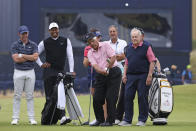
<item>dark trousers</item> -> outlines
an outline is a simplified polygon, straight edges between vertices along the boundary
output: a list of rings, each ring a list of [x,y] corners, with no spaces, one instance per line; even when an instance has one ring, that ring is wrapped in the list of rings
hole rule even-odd
[[[116,119],[120,120],[121,121],[122,121],[124,113],[124,97],[125,89],[125,85],[122,81],[121,84],[121,86],[119,94],[119,96],[116,109],[115,118]]]
[[[107,103],[107,113],[108,115],[106,120],[107,122],[112,123],[114,123],[115,117],[116,103],[118,98],[118,94],[121,80],[121,70],[117,67],[112,67],[114,68],[110,69],[108,77],[97,73],[96,77],[95,86],[94,84],[95,90],[95,92],[93,98],[93,105],[95,116],[97,121],[102,122],[104,122],[105,121],[104,117],[104,113],[102,105],[105,103],[105,99]]]
[[[45,77],[44,82],[45,94],[46,100],[46,104],[48,104],[52,96],[55,86],[57,80],[57,76],[51,76],[46,78]],[[65,110],[61,110],[62,113],[61,114],[59,118],[61,119],[64,115],[65,117]],[[57,109],[55,110],[60,110],[58,109]]]
[[[139,113],[138,121],[146,122],[146,121],[148,117],[148,109],[149,111],[148,104],[148,98],[149,86],[146,86],[147,73],[143,73],[145,74],[141,74],[133,75],[127,74],[127,82],[125,88],[125,115],[124,120],[130,123],[132,123],[133,114],[134,102],[133,103],[135,96],[137,90],[138,95]]]

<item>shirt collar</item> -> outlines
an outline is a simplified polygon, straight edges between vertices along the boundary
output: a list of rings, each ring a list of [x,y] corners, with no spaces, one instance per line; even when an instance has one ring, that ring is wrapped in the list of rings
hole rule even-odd
[[[23,45],[23,42],[19,39],[18,38],[18,43]],[[29,39],[27,43],[26,44],[26,45],[29,44]]]
[[[100,49],[103,45],[103,44],[99,42],[99,46],[98,49],[99,51],[99,47]],[[96,50],[92,48],[92,51],[94,52],[98,51]]]
[[[118,37],[116,43],[112,43],[111,39],[109,40],[110,44],[114,44],[119,43],[119,39]]]
[[[55,38],[51,37],[53,40],[57,40],[59,37],[59,36]]]
[[[143,44],[143,42],[140,42],[139,45],[133,45],[135,44],[131,43],[131,46],[136,49],[138,46],[142,46]]]

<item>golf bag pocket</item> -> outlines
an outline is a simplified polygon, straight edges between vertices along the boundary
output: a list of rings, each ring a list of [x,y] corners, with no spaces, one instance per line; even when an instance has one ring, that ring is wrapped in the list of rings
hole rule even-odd
[[[161,98],[160,109],[161,112],[169,113],[172,112],[173,104],[173,93],[172,89],[169,84],[169,82],[165,80],[161,80],[160,83],[161,91],[160,89],[161,93],[160,91]]]
[[[156,77],[154,78],[153,79],[152,84],[149,91],[148,102],[149,100],[149,116],[150,116],[152,120],[156,118],[167,118],[172,111],[173,107],[173,92],[172,87],[171,87],[169,82],[168,82],[167,78]]]

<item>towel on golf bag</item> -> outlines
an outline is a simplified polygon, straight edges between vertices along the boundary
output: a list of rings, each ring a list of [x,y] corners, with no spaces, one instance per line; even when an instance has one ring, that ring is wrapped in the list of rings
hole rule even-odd
[[[61,80],[58,86],[58,97],[57,104],[57,108],[63,110],[65,109],[65,105],[66,101],[65,96],[65,91],[64,87],[63,80]]]
[[[82,112],[82,110],[80,106],[79,102],[73,89],[74,88],[69,88],[68,90],[67,88],[66,101],[67,110],[69,114],[71,120],[78,120],[78,117],[82,117],[83,118],[84,116]]]
[[[81,108],[75,93],[73,89],[74,88],[69,88],[69,89],[65,87],[66,89],[66,98],[65,95],[65,91],[63,81],[62,79],[59,83],[58,88],[58,93],[57,108],[61,110],[64,110],[65,108],[65,102],[67,105],[67,110],[69,114],[71,120],[75,120],[79,119],[77,117],[78,114],[78,117],[84,117],[83,113],[82,112]]]

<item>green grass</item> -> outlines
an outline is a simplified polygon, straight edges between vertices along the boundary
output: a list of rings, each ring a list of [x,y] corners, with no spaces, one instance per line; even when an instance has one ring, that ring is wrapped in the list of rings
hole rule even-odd
[[[196,50],[196,40],[193,40],[192,43],[192,50]]]
[[[152,126],[152,123],[149,118],[146,126],[144,127],[136,127],[135,125],[137,121],[138,112],[137,105],[137,101],[135,101],[135,113],[133,121],[133,126],[131,127],[120,127],[116,126],[110,127],[96,127],[82,126],[78,126],[71,124],[66,125],[62,126],[59,126],[59,124],[55,126],[41,126],[40,123],[41,110],[42,110],[45,100],[44,98],[35,98],[35,108],[36,120],[38,121],[38,125],[34,126],[29,125],[28,122],[26,107],[26,102],[23,97],[23,99],[21,104],[20,123],[20,124],[16,126],[12,126],[10,123],[12,118],[12,98],[0,98],[0,104],[2,108],[0,111],[0,131],[27,131],[25,130],[32,131],[41,131],[45,130],[50,131],[65,131],[63,130],[72,131],[81,131],[94,130],[92,131],[101,130],[105,130],[120,131],[118,130],[128,131],[132,130],[137,131],[141,130],[146,131],[164,131],[175,130],[182,131],[186,130],[188,131],[192,131],[196,129],[196,85],[188,85],[190,86],[184,85],[186,86],[176,86],[172,89],[174,89],[174,107],[173,111],[169,117],[168,121],[168,125],[164,126]],[[88,114],[89,96],[87,95],[79,95],[78,98],[84,114],[85,116],[86,117],[82,119],[83,122],[87,120],[88,118]],[[93,108],[91,108],[91,120],[95,119],[94,118]]]

